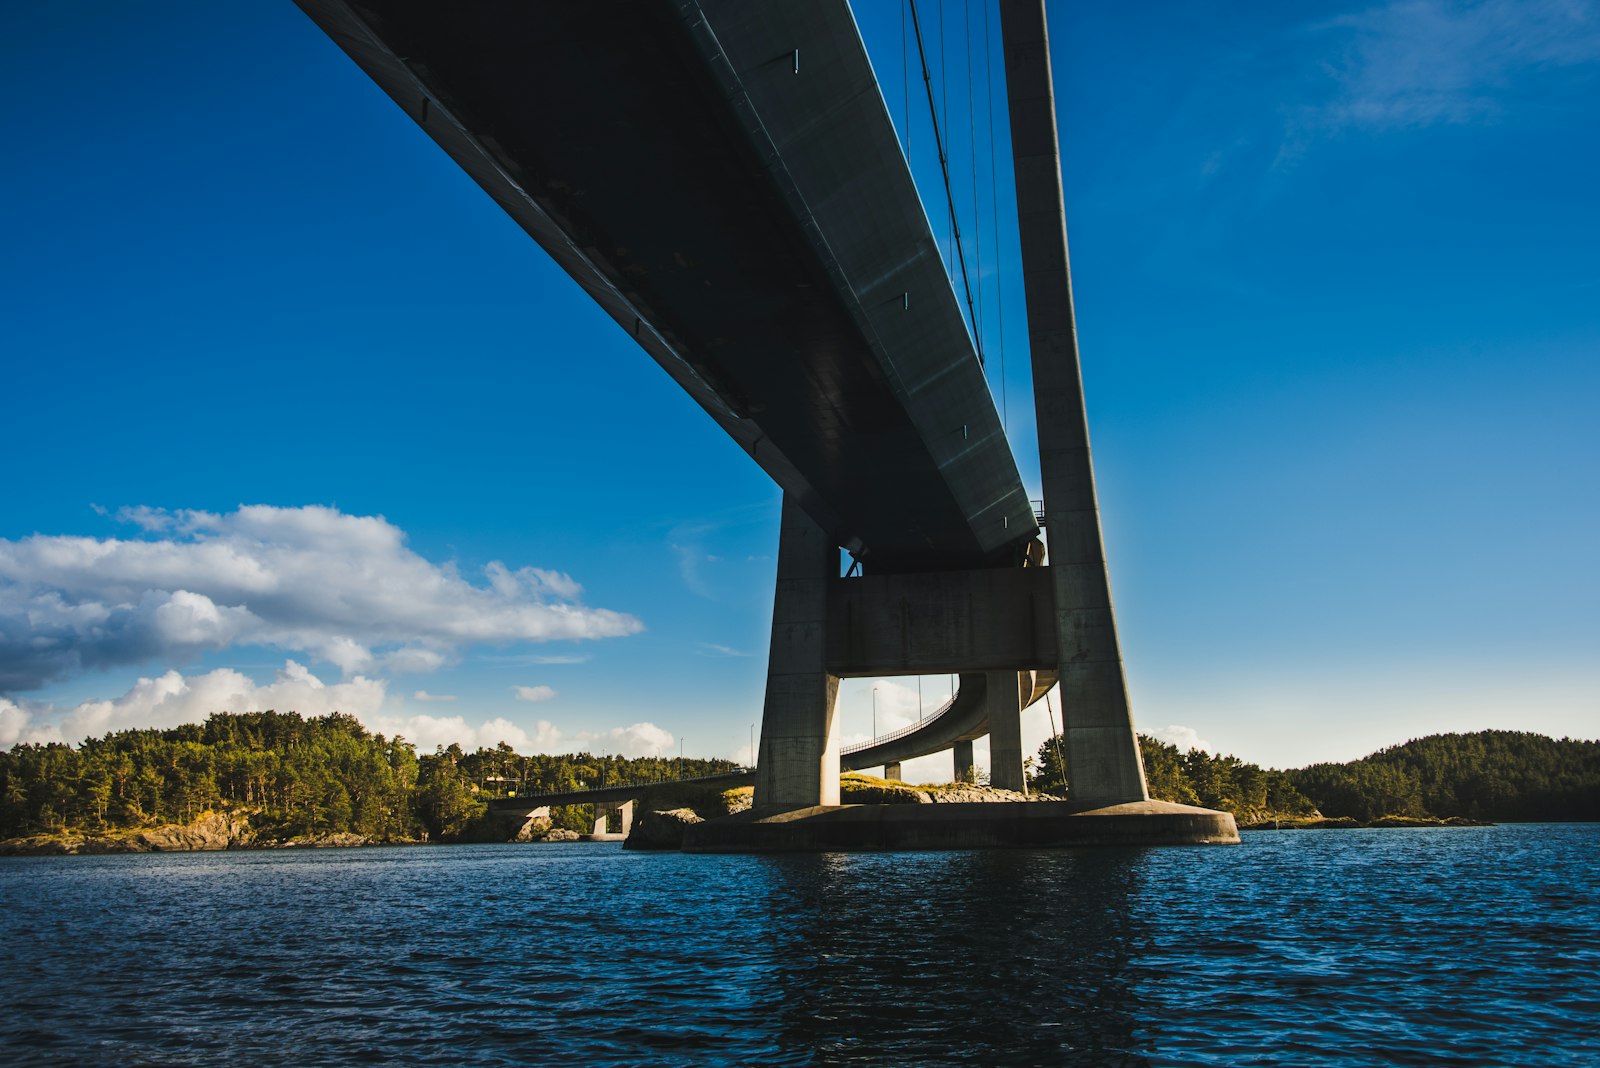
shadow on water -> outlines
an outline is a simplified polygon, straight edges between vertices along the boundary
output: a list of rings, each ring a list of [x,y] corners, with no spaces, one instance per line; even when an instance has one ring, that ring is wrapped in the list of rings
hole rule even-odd
[[[771,946],[762,955],[774,962],[763,997],[778,1011],[778,1043],[800,1063],[931,1063],[1138,1066],[1149,1064],[1137,1022],[1137,996],[1126,972],[1143,939],[1133,902],[1140,888],[1142,850],[1004,851],[914,854],[831,854],[769,858],[761,871],[766,884],[764,912],[752,925]]]

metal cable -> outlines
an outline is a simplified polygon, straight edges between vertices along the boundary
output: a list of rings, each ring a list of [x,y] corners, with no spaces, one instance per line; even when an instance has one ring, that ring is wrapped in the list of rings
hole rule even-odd
[[[931,82],[931,75],[926,58],[924,42],[917,13],[915,0],[908,0],[930,112],[937,152],[941,168],[954,244],[958,258],[968,309],[974,325],[976,313],[956,213],[947,156],[939,124],[938,108]],[[981,366],[985,359],[981,336],[975,336],[974,340]]]
[[[994,268],[996,275],[996,305],[1000,370],[1000,387],[1003,430],[1008,431],[1008,418],[1005,361],[1004,324],[1004,293],[1002,273],[1002,258],[1000,254],[998,219],[998,185],[996,171],[995,129],[992,88],[989,5],[985,0],[984,9],[985,75],[988,121],[989,148],[991,179],[992,232],[995,248]]]

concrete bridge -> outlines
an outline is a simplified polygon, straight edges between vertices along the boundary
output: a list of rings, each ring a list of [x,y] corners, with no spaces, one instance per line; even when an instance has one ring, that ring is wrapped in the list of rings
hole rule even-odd
[[[1142,804],[1148,797],[1128,704],[1101,537],[1076,344],[1043,0],[1000,0],[1049,559],[932,231],[847,3],[680,0],[509,4],[475,0],[299,0],[300,5],[784,490],[773,627],[755,785],[758,811],[836,805],[841,768],[879,766],[950,748],[958,772],[975,736],[989,735],[993,784],[1024,788],[1019,710],[1060,681],[1067,770],[1074,798],[1091,805]],[[947,709],[917,728],[841,753],[835,708],[841,677],[959,673],[962,687]]]

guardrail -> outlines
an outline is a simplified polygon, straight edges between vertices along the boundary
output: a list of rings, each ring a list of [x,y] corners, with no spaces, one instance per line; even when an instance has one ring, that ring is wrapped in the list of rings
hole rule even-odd
[[[595,786],[585,786],[575,789],[555,789],[526,792],[520,791],[492,800],[525,799],[536,799],[558,796],[569,796],[588,793],[645,787],[664,784],[695,783],[753,773],[755,769],[750,767],[736,766],[730,770],[685,778],[665,777],[627,782],[612,783]]]
[[[840,755],[857,753],[906,736],[920,730],[939,719],[953,708],[958,695],[952,695],[948,701],[931,715],[905,727],[864,741],[840,748]]]

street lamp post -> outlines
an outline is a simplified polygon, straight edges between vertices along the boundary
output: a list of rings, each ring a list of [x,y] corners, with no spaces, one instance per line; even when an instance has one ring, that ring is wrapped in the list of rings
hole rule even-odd
[[[872,737],[877,738],[876,721],[878,687],[875,685],[872,689]]]

